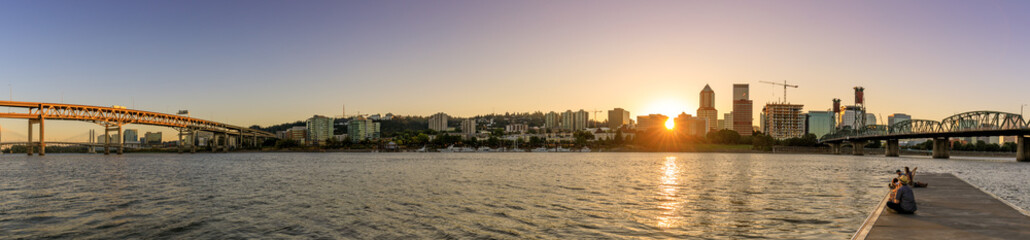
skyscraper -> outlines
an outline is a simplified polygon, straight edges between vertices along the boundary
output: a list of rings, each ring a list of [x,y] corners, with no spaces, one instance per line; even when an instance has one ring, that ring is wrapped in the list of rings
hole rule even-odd
[[[469,118],[464,120],[463,120],[461,124],[461,130],[464,136],[469,137],[469,138],[474,137],[474,136],[476,132],[476,123],[475,119]]]
[[[767,135],[777,139],[782,139],[802,137],[805,131],[805,118],[801,112],[804,105],[786,104],[766,104],[763,109],[764,123],[764,130]]]
[[[548,129],[552,129],[559,128],[560,126],[560,119],[559,114],[553,111],[546,113],[545,116],[545,128]]]
[[[139,140],[138,134],[138,130],[136,129],[127,129],[123,131],[124,136],[123,141],[123,142],[128,143],[138,143],[138,138]]]
[[[894,125],[896,123],[908,120],[911,120],[911,116],[906,114],[900,113],[895,113],[888,116],[888,126]]]
[[[306,120],[307,134],[307,138],[308,142],[314,144],[318,144],[322,143],[333,136],[334,129],[333,126],[333,119],[328,117],[318,115],[314,115],[314,116]]]
[[[807,133],[813,134],[817,137],[821,137],[832,132],[836,125],[833,111],[809,111],[808,113],[807,122],[806,126],[808,130]]]
[[[704,88],[700,93],[700,106],[697,111],[698,117],[702,119],[706,122],[705,133],[714,130],[718,128],[717,119],[718,121],[718,112],[714,106],[715,94],[713,90],[707,84]]]
[[[586,111],[582,109],[574,113],[573,118],[573,130],[582,130],[588,128],[589,118],[589,112]]]
[[[436,131],[447,131],[448,127],[447,123],[450,117],[446,114],[441,112],[431,116],[428,121],[429,129]]]
[[[613,130],[620,128],[625,125],[628,125],[630,122],[630,113],[622,108],[617,108],[608,111],[608,127]]]
[[[348,136],[352,142],[358,142],[362,140],[369,139],[379,139],[381,132],[381,126],[379,122],[374,122],[373,120],[369,119],[360,116],[349,121],[348,130]],[[446,114],[442,115],[446,118]]]
[[[732,129],[743,136],[748,136],[753,134],[752,115],[752,100],[749,99],[749,84],[733,84],[733,124]]]

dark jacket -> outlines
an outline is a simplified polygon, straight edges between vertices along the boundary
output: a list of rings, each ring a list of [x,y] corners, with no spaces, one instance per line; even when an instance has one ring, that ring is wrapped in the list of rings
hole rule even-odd
[[[906,185],[902,185],[898,190],[895,199],[896,203],[897,201],[903,210],[911,212],[915,212],[917,209],[916,203],[912,189]]]

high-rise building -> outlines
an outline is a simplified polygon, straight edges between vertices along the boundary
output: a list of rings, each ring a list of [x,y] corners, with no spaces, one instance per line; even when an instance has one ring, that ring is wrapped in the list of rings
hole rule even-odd
[[[888,116],[888,120],[887,125],[890,126],[894,125],[896,123],[904,121],[911,120],[911,116],[906,114],[900,113],[895,113]]]
[[[860,106],[856,106],[842,106],[839,115],[838,113],[837,127],[842,129],[846,128],[853,129],[862,129],[866,124],[867,119],[864,108]]]
[[[148,144],[160,144],[162,141],[162,132],[155,132],[157,133],[150,132],[146,132],[144,135],[145,143]]]
[[[573,112],[570,110],[566,110],[565,112],[561,113],[561,128],[565,130],[573,130],[574,128],[574,119]]]
[[[328,139],[333,137],[334,129],[333,122],[335,121],[331,118],[319,115],[315,115],[306,121],[307,134],[306,139],[309,143],[316,144],[320,144],[324,142]]]
[[[769,103],[763,109],[764,126],[763,131],[770,136],[776,139],[783,139],[801,137],[805,134],[805,118],[802,112],[803,105],[797,104]]]
[[[545,116],[545,128],[550,129],[555,129],[561,127],[560,123],[561,123],[560,119],[559,114],[553,111],[546,113]]]
[[[139,136],[138,135],[138,130],[136,129],[125,129],[123,132],[124,136],[123,141],[126,143],[138,143]]]
[[[582,109],[574,113],[571,109],[566,111],[561,114],[561,128],[567,130],[576,131],[584,129],[588,127],[587,124],[589,120],[589,113]]]
[[[706,132],[718,129],[717,119],[718,121],[718,111],[714,106],[715,96],[714,92],[707,83],[704,88],[700,93],[700,106],[697,111],[698,117],[702,119],[706,122],[706,127],[705,125]]]
[[[368,139],[378,139],[380,136],[380,123],[372,120],[364,118],[359,116],[351,120],[348,125],[348,136],[352,142],[357,142]],[[441,114],[446,118],[447,118],[445,114]]]
[[[430,116],[428,121],[429,125],[429,129],[440,132],[448,130],[448,124],[449,116],[446,114],[441,112]]]
[[[608,111],[608,127],[613,130],[620,128],[625,125],[630,124],[630,113],[622,108],[617,108]]]
[[[589,112],[586,111],[582,109],[573,114],[573,130],[577,130],[576,131],[585,129],[589,127],[588,122],[589,124]]]
[[[865,121],[867,125],[878,125],[877,119],[875,114],[871,113],[866,113],[865,116]]]
[[[475,119],[471,118],[467,118],[461,122],[461,130],[463,134],[467,137],[472,137],[475,135],[476,131],[476,123]]]
[[[753,102],[749,98],[749,84],[733,84],[733,130],[738,132],[741,136],[748,136],[753,134],[753,125],[752,121],[753,107]]]
[[[734,130],[733,129],[733,112],[729,112],[724,114],[723,125],[724,127],[720,129]]]
[[[809,111],[807,117],[807,133],[813,134],[817,137],[821,137],[832,132],[836,125],[834,117],[834,112],[830,111]]]
[[[646,131],[650,129],[655,129],[659,128],[664,129],[665,127],[665,123],[670,118],[661,114],[650,114],[648,115],[643,115],[637,116],[637,120],[636,129],[639,131]]]

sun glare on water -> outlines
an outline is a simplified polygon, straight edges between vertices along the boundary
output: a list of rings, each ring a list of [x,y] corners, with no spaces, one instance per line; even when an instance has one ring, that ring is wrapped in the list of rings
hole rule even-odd
[[[669,130],[675,129],[674,128],[675,126],[674,119],[670,118],[665,122],[665,127]]]

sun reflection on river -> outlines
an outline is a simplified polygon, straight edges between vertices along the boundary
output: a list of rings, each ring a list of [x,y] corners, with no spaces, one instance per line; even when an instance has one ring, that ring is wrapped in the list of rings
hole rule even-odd
[[[665,229],[675,227],[683,217],[677,215],[677,213],[682,205],[681,205],[679,197],[677,194],[677,185],[680,183],[678,177],[680,173],[680,169],[676,162],[677,158],[673,156],[665,157],[665,163],[662,169],[664,173],[661,178],[660,191],[660,203],[658,208],[663,210],[657,218],[657,227]]]

